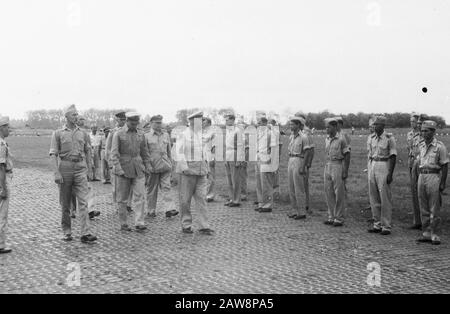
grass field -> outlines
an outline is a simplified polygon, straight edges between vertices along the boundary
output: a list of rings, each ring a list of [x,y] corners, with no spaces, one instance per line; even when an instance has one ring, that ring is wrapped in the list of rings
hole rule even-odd
[[[370,217],[369,212],[361,213],[361,209],[368,206],[367,177],[366,170],[366,135],[354,135],[352,139],[352,156],[347,186],[349,193],[349,208],[348,215]],[[394,176],[393,188],[394,208],[394,221],[408,224],[412,222],[412,215],[406,152],[406,130],[388,130],[396,137],[398,149],[398,160]],[[38,168],[50,171],[50,161],[48,156],[50,137],[46,136],[33,137],[21,136],[13,136],[8,138],[16,167],[21,168]],[[316,146],[315,156],[310,174],[311,206],[314,211],[326,211],[323,188],[324,143],[325,139],[322,135],[315,135],[314,139]],[[283,150],[280,168],[281,178],[280,182],[281,191],[279,206],[288,204],[287,181],[287,137],[283,137]],[[217,167],[217,193],[225,196],[227,191],[224,165],[219,163]],[[248,183],[251,202],[256,198],[255,193],[254,167],[251,163],[248,168],[249,178]],[[450,226],[449,198],[446,194],[443,199],[443,211],[444,228],[448,230]],[[450,136],[443,135],[438,137],[450,149]]]

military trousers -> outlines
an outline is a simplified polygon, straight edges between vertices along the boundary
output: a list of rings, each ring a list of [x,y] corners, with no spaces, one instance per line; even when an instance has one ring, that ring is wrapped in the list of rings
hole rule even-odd
[[[123,176],[119,176],[115,175],[116,179],[116,183],[115,187],[116,193],[116,199],[118,206],[119,220],[121,225],[128,225],[127,208],[130,196],[131,193],[132,195],[134,214],[135,226],[144,226],[145,222],[144,220],[145,204],[145,177],[137,178],[130,178]]]
[[[111,182],[112,188],[112,196],[113,202],[117,204],[116,191],[115,186],[117,185],[116,180],[117,182],[117,176],[113,174]],[[131,190],[130,192],[127,203],[127,207],[132,207],[132,198],[133,194]],[[109,172],[113,173],[112,168],[110,169],[111,171]]]
[[[89,189],[88,191],[87,170],[86,164],[84,161],[78,162],[74,162],[65,160],[61,160],[59,164],[59,170],[63,179],[63,183],[59,185],[60,200],[62,209],[62,229],[64,234],[72,234],[70,213],[74,194],[76,198],[78,210],[78,217],[80,221],[80,231],[82,236],[90,234],[90,225],[88,213],[88,197]]]
[[[93,180],[98,179],[100,178],[99,171],[100,173],[101,163],[101,159],[99,151],[99,147],[98,146],[92,148],[93,154],[92,162],[93,170]]]
[[[256,185],[257,199],[258,203],[258,207],[263,208],[273,208],[273,200],[274,188],[275,172],[261,172],[260,165],[258,161],[255,166]]]
[[[324,188],[326,200],[328,211],[328,220],[336,222],[344,222],[345,212],[345,192],[344,181],[342,177],[343,169],[343,160],[335,161],[327,161],[324,170]]]
[[[309,209],[310,203],[310,198],[309,181],[309,168],[306,168],[306,172],[304,176],[303,174],[304,183],[305,197],[305,206],[308,210]]]
[[[192,227],[193,222],[192,218],[191,203],[193,197],[196,204],[195,210],[198,217],[197,224],[199,229],[204,229],[209,228],[209,226],[206,209],[207,175],[189,175],[181,174],[179,178],[180,179],[179,186],[179,199],[181,219],[182,228],[187,228]]]
[[[169,171],[159,173],[152,173],[147,176],[146,181],[147,208],[146,211],[147,213],[154,214],[156,210],[158,195],[158,189],[165,193],[169,193],[171,186],[170,182],[171,172]],[[171,210],[167,206],[166,211]]]
[[[103,182],[109,182],[111,181],[111,177],[110,168],[109,164],[105,157],[105,150],[102,150],[101,153],[101,164],[102,178]]]
[[[240,183],[241,187],[241,199],[246,199],[247,197],[247,190],[248,182],[247,184],[248,178],[248,173],[247,169],[248,165],[246,161],[241,167],[240,172],[241,179]]]
[[[369,193],[370,202],[372,213],[372,217],[374,221],[374,228],[376,229],[391,230],[392,214],[392,199],[391,186],[387,182],[388,170],[389,164],[385,161],[372,161],[368,164],[370,169],[368,173]]]
[[[433,240],[440,240],[441,230],[441,212],[440,214],[441,206],[441,195],[439,190],[440,180],[440,174],[420,174],[418,180],[418,194],[421,213],[422,229],[424,237],[430,238]]]
[[[416,225],[420,225],[422,224],[421,219],[421,212],[419,203],[418,190],[418,174],[416,174],[416,171],[417,163],[413,163],[413,164],[412,168],[409,168],[410,180],[410,186],[412,198],[413,212],[413,224]]]
[[[229,200],[230,200],[234,203],[240,203],[241,201],[241,186],[242,178],[241,174],[242,168],[241,166],[237,166],[237,162],[225,162],[225,167],[226,171],[229,190]]]
[[[304,164],[304,158],[294,157],[290,157],[288,163],[288,176],[289,192],[291,207],[296,211],[298,215],[304,215],[306,212],[304,180],[304,175],[301,175],[300,172]]]
[[[7,235],[6,237],[8,226],[8,217],[9,205],[11,194],[11,190],[10,192],[12,176],[11,174],[6,174],[6,180],[7,198],[2,200],[0,200],[0,249],[2,249],[6,247],[6,241]]]
[[[209,171],[207,177],[208,181],[207,188],[207,198],[210,199],[214,199],[215,196],[214,189],[216,177],[216,174],[215,161],[210,161],[209,164]]]

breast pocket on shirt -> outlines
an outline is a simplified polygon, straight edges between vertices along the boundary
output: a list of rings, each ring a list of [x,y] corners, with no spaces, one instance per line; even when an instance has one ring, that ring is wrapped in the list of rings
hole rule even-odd
[[[379,155],[384,156],[389,156],[389,146],[387,140],[386,142],[382,142],[378,147],[379,147]]]
[[[428,165],[437,165],[438,163],[439,152],[438,149],[432,149],[428,154],[426,160]]]

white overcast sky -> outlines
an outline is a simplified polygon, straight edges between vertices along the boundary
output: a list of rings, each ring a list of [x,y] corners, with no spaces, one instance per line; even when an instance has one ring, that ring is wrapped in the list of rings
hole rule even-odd
[[[21,118],[27,110],[42,108],[59,108],[66,104],[75,103],[82,109],[93,107],[102,108],[133,107],[143,114],[163,114],[167,121],[173,120],[177,109],[191,107],[214,107],[233,106],[242,113],[257,109],[285,112],[288,108],[307,112],[328,109],[335,113],[417,111],[443,115],[450,123],[450,0],[391,0],[387,1],[323,0],[314,1],[284,0],[125,0],[10,0],[0,2],[0,114]],[[424,85],[430,90],[426,95],[420,91]]]

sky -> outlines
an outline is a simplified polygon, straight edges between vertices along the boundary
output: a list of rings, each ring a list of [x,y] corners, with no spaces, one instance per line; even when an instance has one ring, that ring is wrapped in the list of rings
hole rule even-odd
[[[40,108],[56,109],[75,102],[82,111],[89,108],[134,108],[144,115],[162,114],[167,122],[174,120],[177,109],[193,107],[208,108],[234,107],[241,115],[257,109],[287,114],[295,111],[312,112],[327,110],[337,113],[415,111],[441,115],[450,123],[450,1],[386,0],[381,1],[327,0],[308,1],[292,0],[168,0],[161,1],[128,0],[16,0],[0,2],[0,114],[16,118],[24,117],[26,111]],[[429,88],[427,93],[422,92],[423,87]]]

